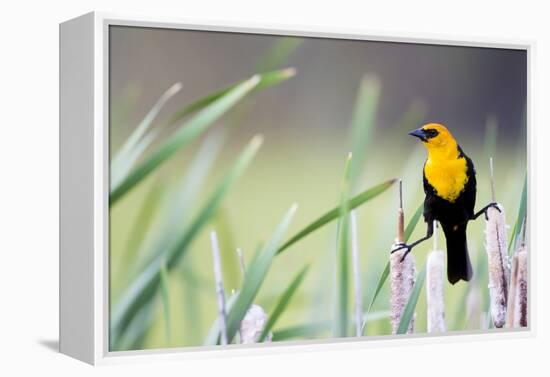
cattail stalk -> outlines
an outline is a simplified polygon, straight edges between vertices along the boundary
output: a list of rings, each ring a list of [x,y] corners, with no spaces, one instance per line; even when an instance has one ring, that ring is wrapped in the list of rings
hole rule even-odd
[[[507,312],[507,323],[508,327],[514,327],[515,311],[517,292],[517,287],[518,265],[518,256],[515,252],[511,260],[510,286],[509,287],[509,296]]]
[[[467,323],[466,324],[469,329],[476,329],[474,330],[484,329],[484,326],[486,323],[487,314],[481,310],[481,292],[479,286],[476,284],[471,283],[466,298],[466,306],[467,314],[466,319]]]
[[[216,287],[216,292],[219,312],[220,334],[220,341],[222,345],[227,345],[228,341],[227,336],[227,318],[225,298],[225,294],[223,284],[220,253],[217,236],[215,231],[212,231],[210,234],[213,259],[214,271]]]
[[[486,248],[488,259],[489,285],[490,301],[491,305],[490,310],[494,326],[500,328],[504,326],[506,319],[508,293],[509,269],[507,255],[506,241],[507,237],[506,232],[505,212],[502,206],[498,204],[500,211],[495,208],[491,207],[487,210],[487,217],[485,233],[486,237]],[[491,162],[491,178],[492,186],[494,186],[494,182],[492,170],[492,159]]]
[[[489,160],[490,164],[490,174],[491,192],[492,203],[496,202],[496,196],[495,189],[494,176],[493,171],[494,173],[493,163],[493,159],[491,156]]]
[[[426,281],[427,301],[427,329],[429,333],[442,332],[446,332],[445,315],[444,292],[444,252],[438,249],[437,221],[434,221],[434,250],[428,255],[427,264],[427,277]]]
[[[490,311],[486,312],[482,312],[480,316],[480,329],[483,330],[488,330],[489,328],[489,323],[491,319]]]
[[[351,241],[353,273],[354,278],[355,292],[355,310],[356,332],[356,336],[358,337],[362,336],[362,323],[363,311],[362,300],[361,283],[360,270],[359,251],[357,227],[357,220],[355,211],[351,211],[350,215],[351,225]]]
[[[403,312],[411,294],[415,282],[416,272],[414,258],[410,252],[402,262],[402,259],[406,251],[404,248],[395,252],[390,255],[390,303],[391,309],[390,316],[393,334],[397,333]],[[404,216],[402,200],[402,183],[400,180],[399,185],[399,201],[397,238],[392,248],[392,250],[404,242]],[[412,334],[414,330],[414,318],[412,318],[406,332],[408,334]]]
[[[397,242],[401,242],[400,243],[404,242],[404,217],[402,187],[402,180],[399,180],[399,205],[398,212],[397,233]]]

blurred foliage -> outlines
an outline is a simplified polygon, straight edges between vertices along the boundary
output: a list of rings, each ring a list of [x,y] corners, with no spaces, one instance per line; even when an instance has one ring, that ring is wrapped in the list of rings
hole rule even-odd
[[[387,191],[398,177],[403,179],[405,214],[409,216],[406,238],[423,236],[426,224],[420,221],[423,197],[421,171],[425,153],[405,133],[423,123],[428,105],[415,98],[403,113],[396,112],[397,123],[381,127],[376,120],[383,80],[369,73],[357,84],[358,92],[347,130],[336,136],[326,130],[308,129],[312,136],[306,140],[281,132],[277,138],[267,138],[259,154],[260,138],[256,137],[246,147],[242,137],[234,138],[234,127],[247,120],[246,113],[256,110],[247,99],[261,90],[289,90],[282,83],[295,72],[281,69],[303,44],[301,38],[280,38],[256,64],[257,79],[229,86],[181,107],[163,121],[147,116],[138,135],[124,153],[130,163],[116,162],[119,169],[111,198],[110,219],[110,349],[122,350],[193,346],[217,343],[220,331],[208,232],[215,229],[219,237],[231,339],[237,334],[238,325],[252,302],[261,305],[268,314],[269,324],[262,337],[273,331],[273,341],[327,338],[352,334],[352,284],[348,284],[347,215],[354,207],[357,213],[362,286],[365,336],[390,335],[387,274],[389,249],[395,237],[397,196]],[[478,185],[478,207],[491,200],[487,158],[494,157],[497,198],[509,214],[518,214],[509,238],[510,246],[521,230],[526,207],[525,142],[512,146],[499,144],[497,119],[490,115],[479,137],[460,140],[465,152],[476,162]],[[468,238],[474,270],[473,281],[445,287],[446,318],[449,331],[484,329],[487,325],[488,300],[483,225],[481,220],[469,225]],[[131,113],[137,91],[132,84],[126,98],[113,100],[112,127]],[[415,333],[426,332],[425,298],[420,286],[407,316],[416,313]],[[418,265],[423,265],[432,245],[422,244],[413,250]],[[242,249],[248,272],[241,276],[236,248]],[[156,130],[169,125],[178,127],[164,141]],[[281,222],[280,216],[294,202],[301,204],[295,215],[289,211]],[[351,151],[353,157],[344,170],[342,162]],[[111,161],[124,148],[124,142]]]

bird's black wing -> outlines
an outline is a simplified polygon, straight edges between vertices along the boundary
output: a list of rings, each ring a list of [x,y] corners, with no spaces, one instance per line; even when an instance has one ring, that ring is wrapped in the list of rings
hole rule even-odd
[[[425,165],[424,163],[423,172],[423,184],[425,195],[423,216],[426,223],[431,223],[437,218],[436,214],[437,210],[437,203],[438,199],[436,196],[434,187],[429,183],[425,175],[424,170]]]
[[[467,165],[467,174],[468,180],[459,198],[460,201],[467,213],[469,217],[473,217],[475,205],[476,199],[476,190],[477,192],[476,183],[476,173],[474,165],[472,161],[463,151],[459,145],[459,157],[465,158]]]

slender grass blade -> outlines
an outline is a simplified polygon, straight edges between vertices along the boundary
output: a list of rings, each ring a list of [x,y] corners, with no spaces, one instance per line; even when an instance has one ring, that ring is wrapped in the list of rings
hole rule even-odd
[[[522,229],[523,222],[526,216],[527,198],[527,175],[525,175],[522,191],[519,209],[518,210],[518,215],[511,233],[511,238],[509,243],[508,252],[510,256],[516,248],[517,241],[520,236]]]
[[[282,252],[295,243],[332,221],[336,219],[340,216],[340,206],[338,206],[325,213],[293,236],[284,244],[279,248],[278,253]],[[366,190],[350,199],[348,204],[349,210],[356,208],[379,195],[388,189],[396,180],[392,179]]]
[[[271,238],[266,244],[258,256],[252,263],[248,269],[241,289],[234,305],[228,314],[227,322],[228,341],[231,342],[240,327],[241,322],[257,294],[271,265],[272,261],[297,209],[296,203],[288,211],[281,222],[276,229]]]
[[[120,258],[121,262],[113,275],[122,276],[129,274],[133,267],[135,268],[138,253],[141,249],[150,232],[153,221],[156,217],[157,213],[157,207],[165,194],[164,189],[160,184],[155,184],[149,191],[142,202],[134,221],[126,243],[126,246]]]
[[[279,341],[292,339],[299,338],[310,338],[315,336],[323,332],[330,330],[332,325],[332,321],[326,320],[328,321],[323,321],[288,327],[277,331],[273,333],[272,341]]]
[[[256,69],[257,72],[265,72],[280,68],[282,65],[286,64],[289,58],[303,42],[304,38],[294,37],[282,37],[275,40],[268,50],[259,60]]]
[[[293,326],[287,327],[274,332],[272,340],[275,341],[279,341],[300,338],[313,338],[324,332],[329,331],[332,327],[332,321],[328,320],[326,321],[322,321]],[[364,320],[369,323],[389,318],[390,312],[388,311],[381,311],[377,312],[373,312],[364,316]]]
[[[122,197],[164,162],[172,156],[181,148],[196,138],[231,108],[249,93],[252,89],[256,87],[260,81],[259,76],[255,76],[236,87],[206,107],[179,129],[146,158],[143,162],[130,172],[120,184],[113,188],[110,197],[110,205],[113,205]]]
[[[236,251],[237,247],[235,241],[234,227],[227,208],[222,206],[217,212],[215,216],[212,220],[212,224],[217,233],[221,250],[226,250],[232,254],[232,251]],[[236,287],[240,285],[243,274],[241,272],[238,258],[226,258],[222,266],[222,270],[224,278],[225,284],[228,287]]]
[[[381,85],[379,80],[374,76],[367,75],[361,81],[353,113],[351,124],[351,140],[353,159],[351,164],[350,181],[350,185],[352,192],[356,188],[366,159],[369,140],[375,125],[376,113],[377,111]]]
[[[205,107],[222,97],[239,85],[239,83],[228,86],[196,101],[187,106],[176,111],[172,117],[168,120],[168,124],[173,124],[179,122],[188,115]],[[285,69],[264,73],[259,76],[260,80],[254,90],[255,91],[277,85],[282,82],[292,77],[296,74],[296,70],[293,68],[289,68]]]
[[[144,328],[143,323],[150,323],[154,317],[154,307],[155,302],[151,301],[140,309],[125,331],[122,336],[116,339],[116,345],[114,342],[115,340],[110,333],[110,350],[139,350],[143,349],[145,341],[151,327],[148,326]]]
[[[146,245],[149,252],[146,258],[134,266],[129,276],[136,276],[151,263],[155,261],[164,251],[170,247],[181,233],[189,224],[192,216],[181,216],[191,212],[192,206],[198,199],[199,194],[206,178],[220,152],[224,139],[224,133],[216,129],[213,133],[208,134],[190,165],[183,179],[177,184],[176,188],[166,195],[159,211],[163,215],[155,223],[155,227],[150,230],[153,236],[150,244]],[[137,233],[138,228],[131,239],[140,238],[143,236]],[[140,221],[144,222],[151,217],[147,216]],[[138,219],[142,219],[140,214]]]
[[[162,261],[160,269],[160,278],[161,294],[163,306],[164,322],[165,328],[165,332],[166,340],[167,344],[171,344],[171,331],[170,308],[170,300],[169,279],[165,261]]]
[[[262,342],[269,333],[273,327],[288,305],[294,294],[302,282],[307,273],[309,266],[306,266],[299,272],[289,285],[281,296],[273,311],[269,317],[267,322],[259,338],[259,341]]]
[[[217,186],[195,218],[161,257],[166,259],[166,267],[168,271],[175,267],[184,255],[190,243],[200,232],[216,212],[224,196],[241,176],[252,161],[262,142],[261,136],[255,136],[241,154],[233,166]],[[160,278],[159,260],[155,258],[130,285],[115,308],[112,318],[110,335],[113,340],[113,344],[117,344],[116,340],[122,335],[142,306],[154,298],[159,288]]]
[[[372,308],[376,299],[389,275],[390,271],[390,266],[388,262],[387,262],[383,271],[378,281],[374,294],[368,307],[366,313],[368,314]]]
[[[336,291],[335,312],[333,334],[336,337],[343,337],[347,336],[348,322],[348,302],[349,280],[349,236],[349,201],[350,179],[350,174],[352,162],[351,152],[346,162],[344,170],[344,176],[342,184],[340,211],[340,216],[337,223],[336,270]]]
[[[145,136],[152,124],[154,120],[162,109],[170,99],[181,90],[181,83],[176,83],[169,88],[157,101],[141,122],[127,139],[112,159],[111,164],[111,182],[119,183],[128,173],[134,164],[139,158],[144,151],[152,142],[158,134],[158,132],[153,133],[147,137]]]
[[[135,164],[143,154],[148,147],[150,146],[160,133],[159,129],[155,129],[151,131],[140,140],[137,143],[133,149],[128,151],[124,156],[119,156],[119,159],[111,161],[110,170],[110,189],[112,189],[120,184],[129,173]]]
[[[422,216],[424,207],[423,203],[419,205],[419,206],[411,218],[411,219],[407,225],[404,232],[404,241],[407,242],[412,234]]]

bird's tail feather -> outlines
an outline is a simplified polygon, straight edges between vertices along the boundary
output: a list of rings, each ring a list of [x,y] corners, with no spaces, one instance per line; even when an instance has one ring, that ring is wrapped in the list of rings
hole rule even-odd
[[[466,236],[466,224],[457,226],[452,226],[441,224],[446,237],[447,253],[447,271],[448,279],[451,284],[454,284],[460,280],[468,281],[472,278],[473,272],[468,252]]]

